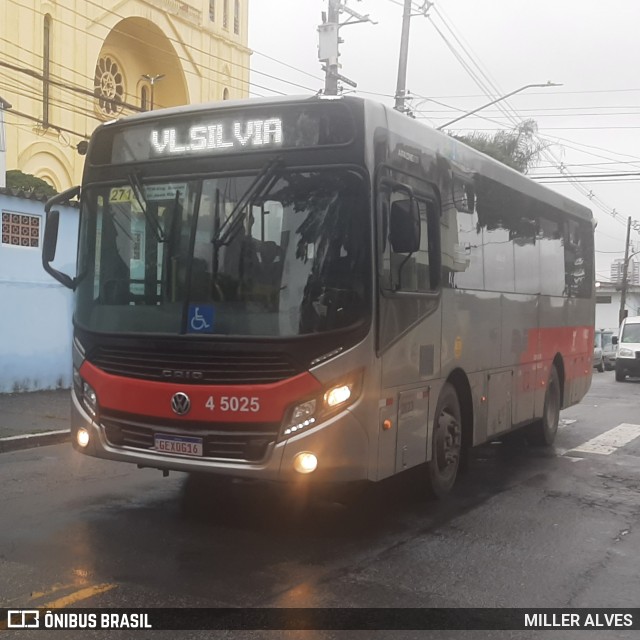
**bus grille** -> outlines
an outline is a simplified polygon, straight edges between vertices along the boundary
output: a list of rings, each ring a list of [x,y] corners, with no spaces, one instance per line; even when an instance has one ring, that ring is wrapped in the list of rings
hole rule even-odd
[[[199,423],[183,423],[180,428],[167,424],[155,425],[112,417],[103,417],[101,421],[106,438],[111,445],[153,451],[155,434],[198,437],[203,439],[203,458],[212,458],[239,461],[254,462],[260,461],[265,457],[269,444],[276,440],[279,425],[267,423],[245,424],[209,424],[205,427]]]
[[[301,372],[283,353],[251,353],[234,351],[209,353],[201,351],[195,353],[186,351],[174,352],[129,348],[99,346],[88,355],[89,361],[103,371],[115,375],[148,380],[171,382],[179,382],[183,384],[264,384],[277,382],[294,376]]]

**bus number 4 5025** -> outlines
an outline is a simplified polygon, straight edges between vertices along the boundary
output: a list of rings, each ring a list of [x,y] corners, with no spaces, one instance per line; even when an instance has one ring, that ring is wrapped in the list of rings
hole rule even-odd
[[[260,403],[258,397],[234,396],[221,396],[219,399],[219,409],[223,412],[260,412]],[[206,408],[212,411],[217,407],[213,396],[210,396],[205,404]]]

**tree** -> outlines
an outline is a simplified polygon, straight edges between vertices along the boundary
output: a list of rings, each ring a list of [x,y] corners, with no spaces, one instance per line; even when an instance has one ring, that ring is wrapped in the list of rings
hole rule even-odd
[[[494,133],[476,132],[469,135],[450,135],[460,141],[496,159],[510,167],[522,173],[527,173],[538,161],[542,152],[549,146],[534,139],[538,129],[536,122],[531,118],[520,123],[511,130],[502,130]]]
[[[57,191],[45,181],[31,174],[26,174],[19,170],[8,170],[6,173],[6,185],[8,188],[21,189],[28,192],[32,192],[36,195],[50,197],[57,194]]]

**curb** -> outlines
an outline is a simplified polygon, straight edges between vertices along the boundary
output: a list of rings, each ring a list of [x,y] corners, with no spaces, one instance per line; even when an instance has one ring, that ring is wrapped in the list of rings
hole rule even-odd
[[[33,434],[29,434],[0,438],[0,453],[4,453],[14,451],[68,442],[70,439],[70,430],[59,430]]]

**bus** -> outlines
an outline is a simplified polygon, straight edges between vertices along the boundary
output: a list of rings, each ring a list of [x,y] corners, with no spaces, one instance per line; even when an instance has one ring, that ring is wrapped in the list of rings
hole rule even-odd
[[[591,384],[594,331],[594,226],[591,211],[454,139],[382,104],[350,96],[236,100],[146,112],[98,126],[88,145],[82,184],[48,200],[43,268],[75,292],[71,434],[74,448],[84,454],[154,468],[295,486],[340,486],[380,480],[421,465],[430,491],[441,497],[451,490],[469,449],[523,427],[532,444],[552,445],[562,409],[580,401]],[[59,217],[52,206],[78,195],[81,204],[76,275],[64,274],[53,267]]]

